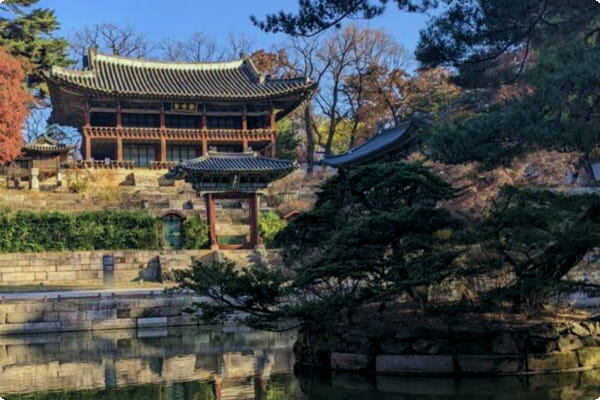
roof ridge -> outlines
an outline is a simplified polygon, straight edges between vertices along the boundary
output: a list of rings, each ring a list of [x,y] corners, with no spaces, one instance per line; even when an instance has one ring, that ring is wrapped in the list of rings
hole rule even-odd
[[[132,66],[149,67],[155,66],[153,67],[168,69],[190,69],[203,70],[226,69],[237,69],[243,66],[245,62],[245,59],[239,59],[227,61],[215,62],[211,61],[199,62],[177,61],[154,60],[105,54],[96,52],[91,52],[92,57],[91,64],[95,66],[95,62],[102,62]]]

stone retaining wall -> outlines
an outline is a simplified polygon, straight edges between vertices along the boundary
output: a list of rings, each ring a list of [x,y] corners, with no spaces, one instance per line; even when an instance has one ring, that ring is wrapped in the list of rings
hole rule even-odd
[[[160,294],[155,295],[133,296],[108,298],[104,297],[70,299],[23,300],[0,301],[0,335],[16,335],[27,333],[80,331],[91,331],[111,329],[132,329],[187,325],[196,324],[195,319],[182,311],[193,303],[194,297],[190,295]]]
[[[536,321],[524,320],[503,321],[502,318],[489,320],[484,315],[466,315],[452,324],[439,318],[412,316],[399,321],[397,314],[395,319],[386,318],[378,320],[376,316],[365,317],[365,321],[355,317],[351,323],[338,323],[329,327],[329,332],[307,333],[302,334],[295,346],[296,360],[302,364],[340,370],[371,372],[380,374],[461,376],[468,375],[525,375],[542,373],[576,371],[600,368],[600,322],[585,320],[554,321],[549,319]]]
[[[112,255],[114,264],[114,283],[136,282],[141,280],[148,281],[160,281],[161,273],[176,269],[188,268],[194,260],[211,256],[212,252],[208,250],[149,251],[126,250],[128,251],[95,251],[71,252],[17,253],[0,254],[0,286],[43,285],[51,286],[72,285],[103,285],[105,281],[105,274],[103,270],[103,257]]]

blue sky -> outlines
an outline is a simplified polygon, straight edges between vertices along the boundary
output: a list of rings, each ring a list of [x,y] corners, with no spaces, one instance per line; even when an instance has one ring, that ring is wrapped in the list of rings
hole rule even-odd
[[[229,33],[241,33],[254,37],[258,47],[269,48],[284,40],[284,35],[266,34],[254,27],[249,19],[250,15],[260,16],[283,9],[291,11],[297,8],[297,0],[83,0],[40,0],[39,6],[54,9],[61,24],[60,34],[67,37],[78,29],[87,24],[108,22],[133,25],[151,41],[159,41],[165,38],[177,40],[185,39],[195,32],[204,32],[216,38],[226,38]],[[414,51],[418,38],[419,30],[424,27],[427,17],[423,15],[402,13],[392,3],[384,15],[371,21],[361,21],[360,23],[375,28],[383,28],[410,51]]]

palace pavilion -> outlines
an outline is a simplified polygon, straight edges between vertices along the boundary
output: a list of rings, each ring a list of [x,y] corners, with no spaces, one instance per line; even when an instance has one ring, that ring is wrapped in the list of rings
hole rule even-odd
[[[250,206],[250,246],[260,243],[257,231],[259,192],[271,181],[285,176],[296,168],[295,162],[276,159],[276,121],[286,116],[305,100],[316,87],[309,78],[275,79],[260,73],[249,58],[227,62],[209,63],[192,63],[151,61],[101,54],[92,49],[84,61],[84,70],[74,70],[54,66],[46,75],[53,107],[50,123],[78,127],[82,136],[82,163],[88,167],[171,169],[167,177],[189,181],[205,199],[211,230],[211,246],[220,246],[215,230],[214,200],[223,198],[248,200]]]

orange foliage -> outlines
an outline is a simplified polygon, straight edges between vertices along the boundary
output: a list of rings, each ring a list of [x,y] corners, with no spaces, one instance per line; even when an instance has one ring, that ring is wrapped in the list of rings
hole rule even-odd
[[[24,84],[26,77],[26,72],[24,64],[4,50],[0,48],[0,165],[13,159],[20,154],[23,142],[22,133],[22,129],[28,113],[27,104],[31,100],[31,96],[26,90]]]

